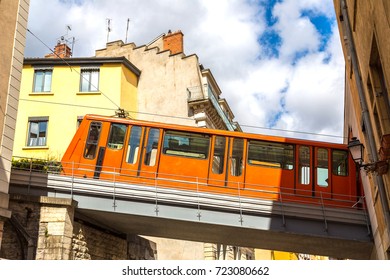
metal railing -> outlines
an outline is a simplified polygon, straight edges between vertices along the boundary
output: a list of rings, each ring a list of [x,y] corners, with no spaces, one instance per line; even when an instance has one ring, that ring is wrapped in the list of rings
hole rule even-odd
[[[239,223],[243,225],[245,214],[254,215],[281,215],[284,227],[288,216],[322,220],[324,224],[324,229],[328,230],[328,222],[332,221],[367,225],[368,233],[370,233],[369,219],[364,204],[364,197],[355,197],[343,195],[337,195],[337,199],[326,198],[327,193],[316,193],[317,197],[307,194],[295,194],[292,188],[281,188],[277,186],[268,186],[256,184],[248,184],[239,182],[226,184],[222,181],[213,180],[214,185],[210,185],[206,178],[195,177],[172,174],[145,172],[138,174],[136,170],[131,170],[102,166],[100,179],[92,179],[96,167],[91,165],[48,161],[21,158],[14,162],[11,174],[11,184],[23,186],[28,194],[33,187],[47,188],[59,194],[68,194],[71,199],[76,194],[104,196],[112,200],[113,212],[116,208],[118,200],[141,200],[155,205],[156,217],[159,213],[159,205],[166,203],[196,208],[197,218],[200,222],[202,218],[202,209],[211,208],[223,211],[236,211],[239,215]],[[92,175],[88,178],[76,174],[81,170]]]

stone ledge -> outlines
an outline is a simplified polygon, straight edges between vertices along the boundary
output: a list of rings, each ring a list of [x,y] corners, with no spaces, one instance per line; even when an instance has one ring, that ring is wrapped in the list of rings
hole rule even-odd
[[[18,194],[10,194],[10,200],[24,201],[40,203],[42,204],[57,205],[68,206],[77,207],[78,202],[74,200],[66,198],[61,198],[42,196],[34,196]]]

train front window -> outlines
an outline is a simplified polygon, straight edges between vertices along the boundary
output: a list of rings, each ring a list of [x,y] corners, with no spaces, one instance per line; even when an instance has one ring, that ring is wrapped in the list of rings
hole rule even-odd
[[[333,150],[332,153],[332,171],[334,175],[343,176],[348,176],[348,151],[338,150]]]
[[[317,153],[317,185],[323,187],[327,187],[328,185],[329,170],[328,169],[328,150],[324,148],[318,148]]]
[[[126,158],[126,162],[132,164],[136,164],[138,160],[138,158],[140,143],[142,128],[138,126],[134,126],[131,128],[130,135],[130,139],[128,145]]]
[[[196,158],[200,159],[204,159],[208,158],[209,149],[210,137],[209,135],[193,133],[186,132],[172,131],[166,131],[164,137],[163,153],[168,155],[172,155],[186,157]]]
[[[99,122],[92,122],[90,125],[89,131],[88,135],[84,152],[84,158],[89,159],[94,159],[96,155],[97,148],[100,135],[101,129],[102,124]]]
[[[294,167],[294,152],[293,145],[276,143],[261,141],[250,140],[249,144],[248,157],[248,163],[252,165],[257,165],[267,167],[272,167],[286,169],[291,171]]]
[[[126,125],[122,124],[117,124],[115,123],[111,125],[109,137],[107,146],[112,149],[117,150],[119,150],[123,148],[124,141],[126,133],[127,127]]]

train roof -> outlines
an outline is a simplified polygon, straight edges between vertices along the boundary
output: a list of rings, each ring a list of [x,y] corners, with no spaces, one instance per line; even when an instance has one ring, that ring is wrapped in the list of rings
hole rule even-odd
[[[338,143],[326,142],[294,138],[275,136],[260,134],[253,133],[232,131],[212,129],[210,128],[204,128],[175,124],[164,123],[133,119],[114,117],[116,116],[107,116],[88,114],[83,118],[91,120],[104,121],[119,123],[134,124],[143,126],[154,127],[191,132],[196,132],[200,133],[234,137],[268,141],[304,145],[341,149],[347,149],[347,145]]]

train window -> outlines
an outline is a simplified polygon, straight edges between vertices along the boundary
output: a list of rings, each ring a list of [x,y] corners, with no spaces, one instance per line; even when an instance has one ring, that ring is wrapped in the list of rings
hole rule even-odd
[[[231,161],[231,166],[230,171],[232,176],[240,176],[242,175],[243,165],[243,156],[244,140],[235,138],[234,140],[233,138],[233,145]]]
[[[101,129],[102,124],[99,122],[91,122],[89,130],[85,148],[84,153],[84,158],[89,159],[94,159],[96,155],[97,148],[100,135]]]
[[[130,137],[128,145],[126,158],[126,162],[132,164],[136,164],[138,160],[138,158],[140,143],[142,128],[138,126],[133,126],[131,129],[130,133]]]
[[[146,149],[146,153],[144,161],[144,164],[148,166],[154,166],[156,162],[158,145],[159,140],[160,130],[155,128],[151,128],[149,131],[148,139]]]
[[[303,185],[307,185],[310,184],[310,148],[306,146],[300,146],[299,149],[299,168],[298,172],[299,176],[299,183]]]
[[[248,163],[252,165],[258,165],[268,167],[272,167],[281,168],[289,170],[292,170],[294,167],[293,145],[274,143],[262,141],[255,141],[253,140],[249,142],[248,157]]]
[[[119,150],[123,148],[124,141],[126,133],[127,127],[127,125],[113,123],[111,126],[109,135],[108,142],[107,146],[112,149]]]
[[[332,153],[332,170],[334,175],[343,176],[348,176],[348,151],[338,150],[333,150]]]
[[[172,131],[166,131],[164,138],[164,145],[163,152],[164,154],[195,158],[202,159],[208,158],[209,146],[209,135],[199,134],[186,132]]]
[[[318,148],[317,153],[317,168],[316,166],[317,172],[317,185],[323,187],[327,187],[328,185],[329,170],[328,169],[328,150],[324,148]]]
[[[212,172],[215,174],[222,174],[224,169],[224,163],[226,144],[226,138],[221,136],[217,136],[215,137],[214,148],[213,159],[212,168]]]

